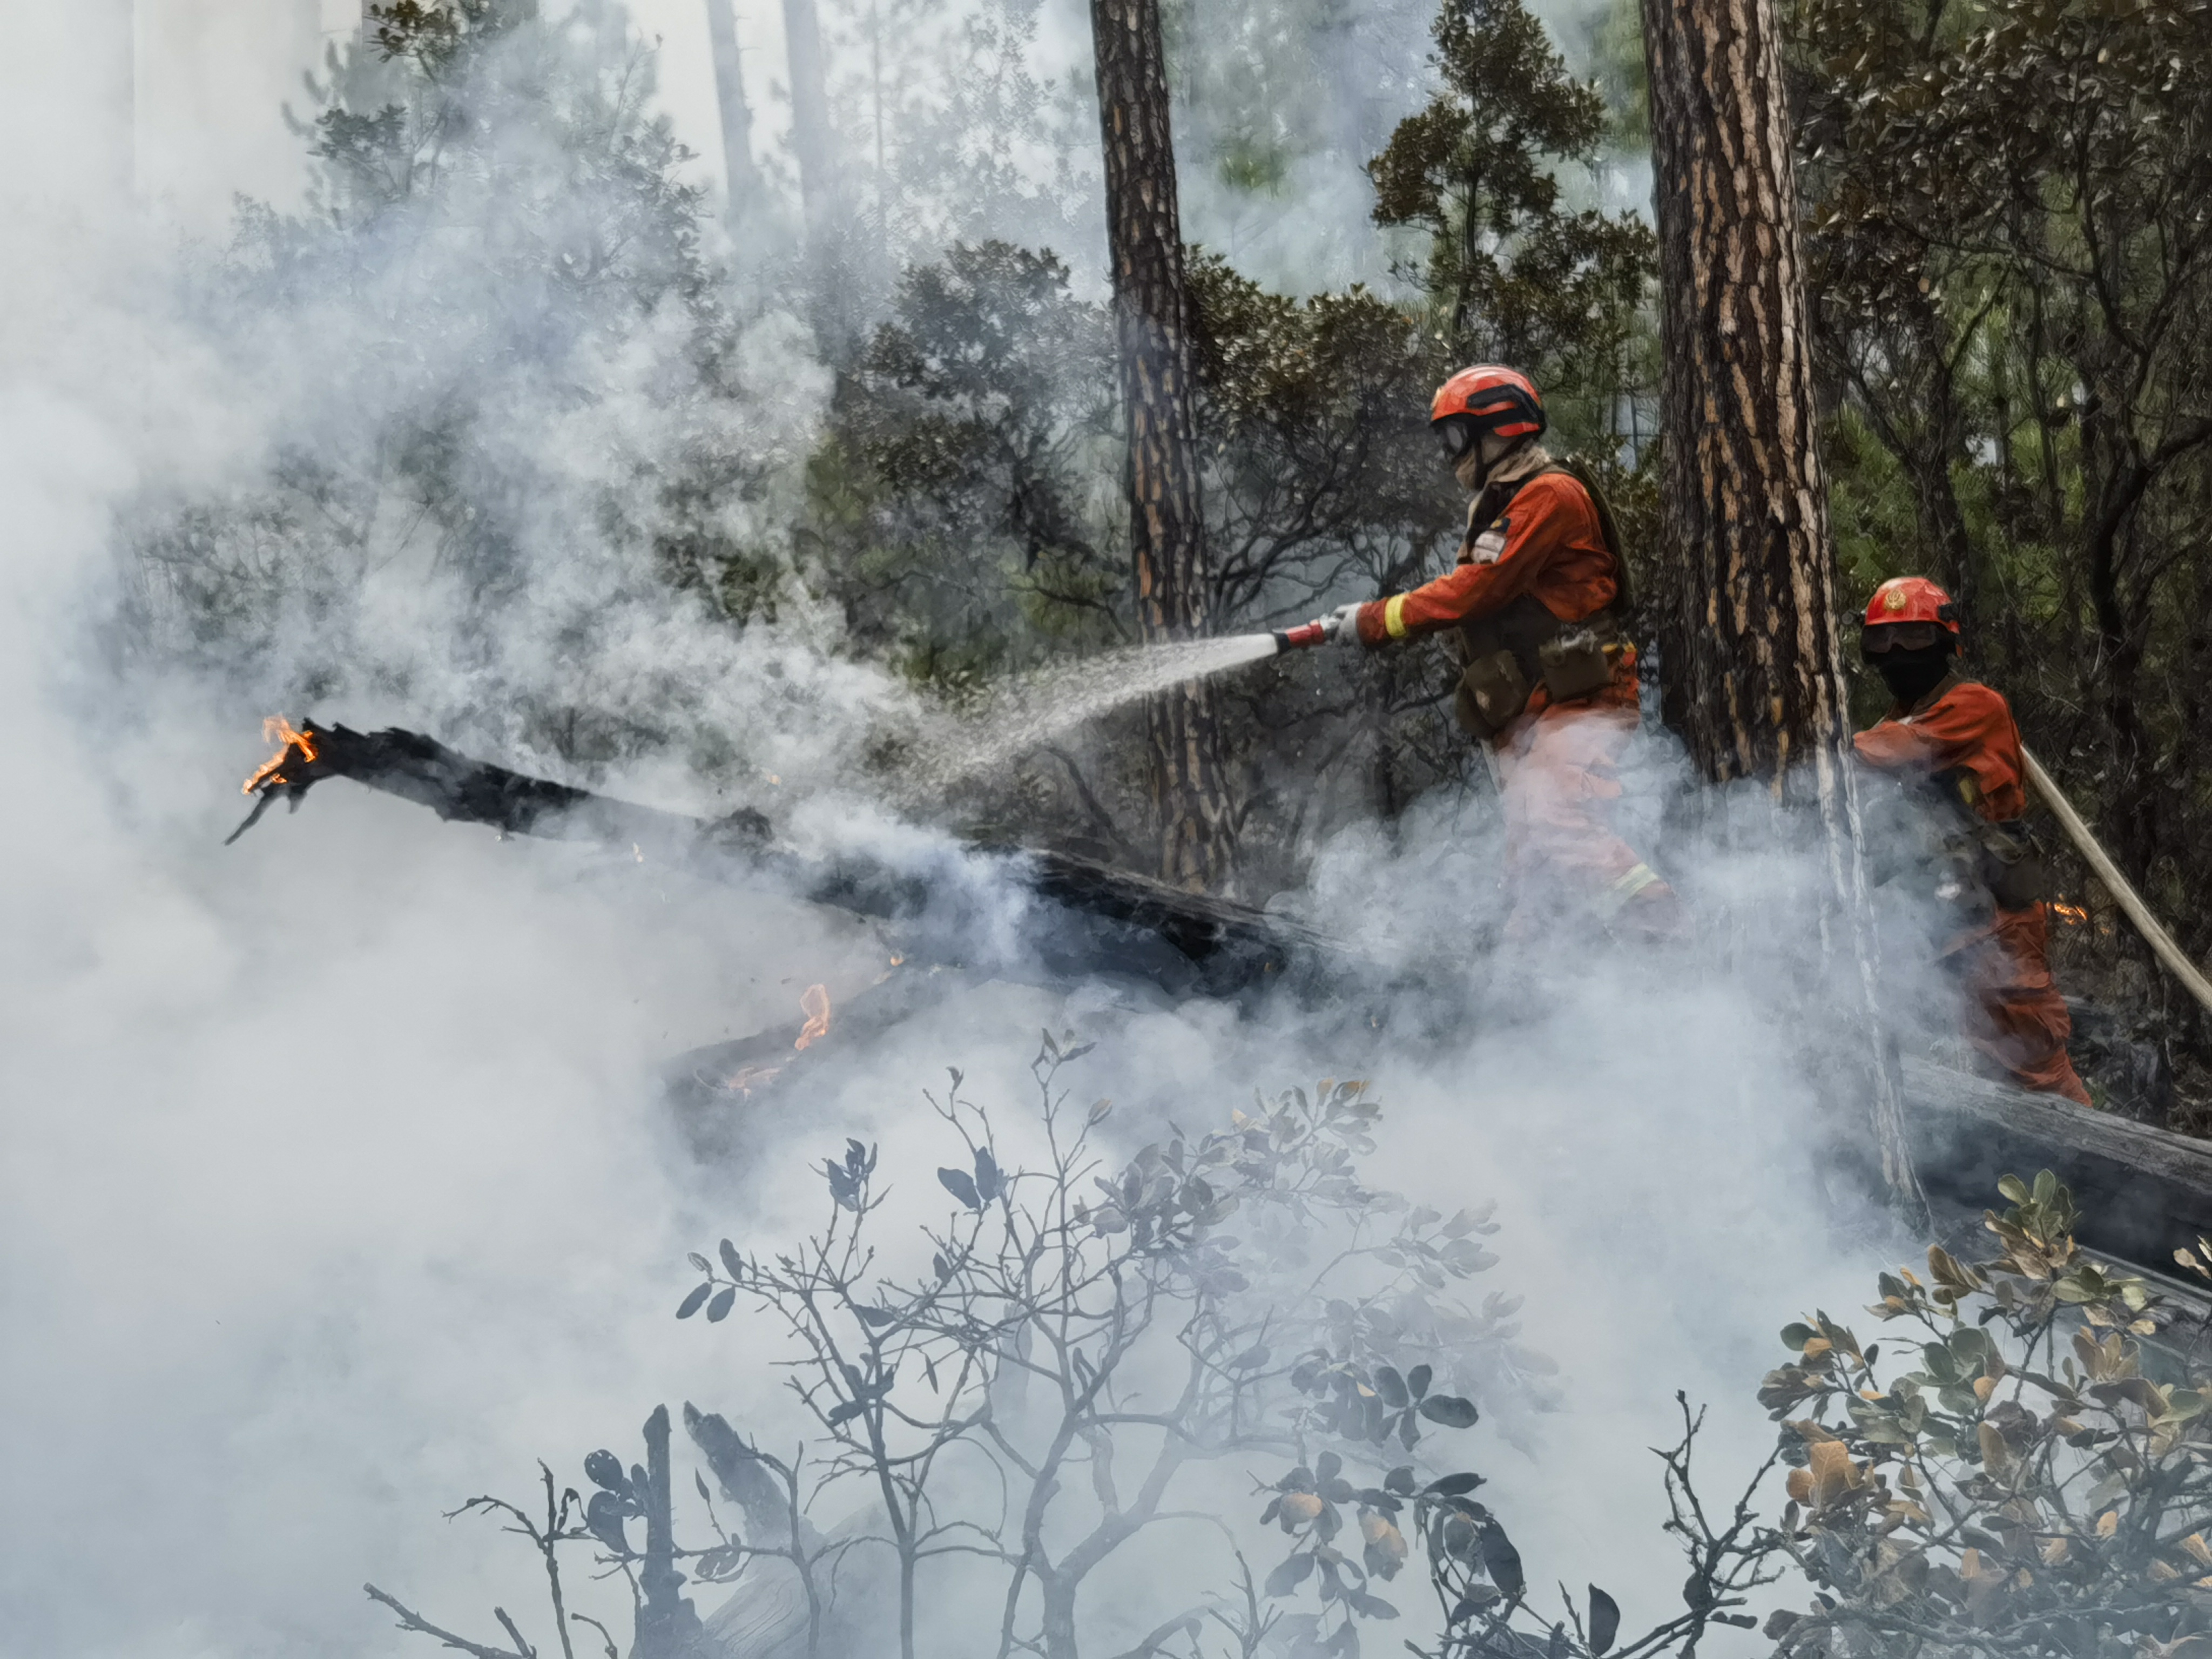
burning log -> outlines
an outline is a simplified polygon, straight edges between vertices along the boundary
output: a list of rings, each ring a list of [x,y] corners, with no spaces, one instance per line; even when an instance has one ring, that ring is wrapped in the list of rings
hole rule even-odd
[[[313,737],[295,731],[283,716],[272,716],[264,720],[264,740],[277,744],[276,751],[245,781],[240,792],[249,796],[270,793],[289,781],[283,775],[284,767],[293,763],[295,753],[301,768],[312,764],[318,757],[318,750]],[[243,824],[240,831],[234,831],[231,840],[243,831]]]
[[[904,968],[836,1006],[836,1041],[822,1042],[834,1017],[826,988],[809,988],[787,1025],[682,1055],[669,1073],[673,1095],[702,1108],[744,1099],[833,1051],[914,1016],[933,1000],[932,974],[949,964],[1005,974],[1009,965],[988,963],[956,860],[934,870],[896,869],[857,856],[812,860],[779,842],[767,818],[750,811],[712,821],[658,811],[471,759],[422,734],[395,729],[370,733],[278,720],[269,726],[278,751],[246,782],[256,805],[233,842],[281,795],[294,810],[316,782],[340,776],[428,807],[445,820],[487,824],[512,834],[585,841],[678,860],[726,878],[769,881],[805,899],[892,921],[905,933]],[[2212,1145],[1923,1062],[1906,1061],[1905,1091],[1916,1158],[1937,1205],[1955,1215],[1977,1215],[2000,1172],[2053,1167],[2075,1189],[2090,1218],[2083,1242],[2153,1270],[2212,1226]],[[1048,977],[1106,974],[1145,980],[1171,994],[1230,995],[1285,981],[1330,994],[1349,1027],[1391,1000],[1376,967],[1332,950],[1321,939],[1261,913],[1061,853],[1001,849],[981,852],[992,873],[1037,901],[1027,933],[1030,970]]]
[[[831,1006],[825,985],[816,984],[809,987],[801,1000],[802,1010],[806,1016],[805,1022],[793,1044],[794,1050],[804,1050],[816,1041],[828,1035],[831,1022]]]
[[[343,776],[431,808],[441,819],[487,824],[510,834],[653,846],[659,852],[687,848],[709,827],[700,821],[619,801],[465,757],[427,737],[397,728],[365,735],[340,726],[324,728],[307,720],[296,732],[281,715],[264,723],[264,731],[279,750],[245,781],[244,792],[257,798],[253,809],[224,843],[233,843],[258,821],[271,801],[282,797],[295,811],[315,782]],[[760,819],[757,832],[765,836],[767,822]]]
[[[904,954],[973,963],[988,956],[992,878],[1038,902],[1024,935],[1035,966],[1056,977],[1101,973],[1145,979],[1170,994],[1227,995],[1308,975],[1335,954],[1319,937],[1258,911],[1065,853],[1029,848],[970,848],[982,876],[950,857],[933,868],[900,868],[857,853],[815,859],[779,842],[768,818],[749,809],[713,820],[667,812],[526,775],[462,755],[424,735],[397,728],[369,733],[276,718],[266,729],[279,750],[244,785],[256,805],[228,840],[234,842],[281,796],[295,811],[315,783],[339,776],[428,807],[444,820],[485,824],[509,834],[593,842],[684,864],[725,878],[773,883],[799,898],[897,923],[908,939]]]

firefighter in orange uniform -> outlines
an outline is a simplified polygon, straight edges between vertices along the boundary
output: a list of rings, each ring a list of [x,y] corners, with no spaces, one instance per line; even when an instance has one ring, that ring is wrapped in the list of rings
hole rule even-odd
[[[1373,648],[1428,633],[1451,635],[1464,670],[1454,703],[1462,728],[1491,747],[1501,789],[1516,902],[1508,935],[1527,938],[1560,902],[1600,917],[1614,933],[1652,939],[1685,935],[1687,922],[1675,894],[1609,826],[1610,805],[1621,796],[1618,762],[1639,722],[1636,653],[1620,626],[1627,602],[1626,574],[1609,510],[1585,477],[1553,461],[1539,441],[1547,424],[1539,392],[1527,378],[1510,368],[1485,364],[1455,373],[1434,396],[1431,420],[1456,477],[1474,495],[1455,570],[1422,586],[1379,601],[1340,608],[1329,621],[1340,641]]]
[[[1954,666],[1960,629],[1948,595],[1925,578],[1903,576],[1877,587],[1865,612],[1863,651],[1897,701],[1884,719],[1854,739],[1859,759],[1869,767],[1932,790],[1953,821],[1952,878],[1942,890],[1967,906],[1938,955],[1956,971],[1973,1002],[1967,1036],[2022,1086],[2091,1103],[2067,1054],[2071,1020],[2047,963],[2047,910],[2042,901],[2040,862],[2020,823],[2027,805],[2021,739],[2008,705],[1998,691],[1960,676]]]

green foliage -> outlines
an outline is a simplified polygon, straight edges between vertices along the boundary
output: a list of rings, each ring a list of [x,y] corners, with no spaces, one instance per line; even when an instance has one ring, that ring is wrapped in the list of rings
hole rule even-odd
[[[725,1240],[677,1311],[719,1322],[742,1295],[792,1342],[793,1389],[823,1442],[810,1508],[837,1503],[844,1488],[882,1496],[901,1561],[915,1564],[981,1541],[1007,1569],[1000,1640],[1071,1659],[1078,1592],[1085,1577],[1141,1532],[1168,1517],[1185,1466],[1230,1458],[1294,1458],[1261,1516],[1290,1540],[1263,1588],[1267,1600],[1316,1593],[1321,1612],[1261,1613],[1254,1591],[1248,1635],[1278,1627],[1297,1654],[1356,1649],[1355,1620],[1398,1617],[1370,1584],[1395,1577],[1409,1551],[1396,1519],[1471,1492],[1478,1477],[1431,1463],[1430,1435],[1474,1425],[1477,1407],[1462,1389],[1525,1395],[1551,1365],[1515,1342],[1514,1299],[1492,1295],[1479,1310],[1459,1301],[1455,1288],[1497,1264],[1475,1237],[1496,1229],[1482,1214],[1445,1216],[1363,1183],[1357,1160],[1371,1151],[1380,1107],[1358,1082],[1290,1091],[1216,1131],[1148,1146],[1117,1169],[1103,1165],[1093,1140],[1109,1103],[1074,1110],[1058,1079],[1088,1048],[1048,1034],[1035,1064],[1047,1158],[1042,1168],[1009,1165],[989,1117],[952,1090],[932,1103],[959,1140],[959,1158],[934,1174],[956,1207],[925,1236],[930,1268],[909,1279],[880,1272],[874,1217],[884,1195],[875,1150],[856,1141],[819,1167],[830,1199],[825,1225],[802,1247],[767,1257]],[[988,1462],[1012,1521],[958,1509],[936,1473],[954,1449]],[[1070,1476],[1082,1464],[1133,1470],[1135,1486],[1087,1492]],[[907,1571],[901,1586],[909,1626],[918,1589]]]
[[[1650,96],[1643,40],[1640,7],[1637,0],[1608,0],[1605,8],[1589,24],[1589,50],[1596,84],[1606,104],[1611,123],[1611,143],[1623,150],[1639,155],[1648,151],[1650,137]]]
[[[1361,288],[1299,300],[1265,291],[1218,257],[1198,252],[1189,264],[1201,426],[1210,461],[1206,476],[1218,613],[1226,620],[1304,618],[1353,570],[1365,584],[1387,585],[1420,569],[1456,529],[1457,514],[1426,431],[1426,400],[1449,367],[1440,341],[1411,316]]]
[[[653,88],[649,60],[617,9],[599,3],[581,8],[574,31],[541,20],[536,0],[461,0],[428,6],[407,1],[371,9],[376,62],[343,64],[313,125],[321,205],[337,226],[357,234],[383,228],[426,233],[463,215],[503,276],[528,284],[521,299],[546,285],[611,290],[647,312],[674,289],[696,294],[702,279],[696,234],[701,190],[677,177],[690,156],[665,121],[644,113]]]
[[[1106,464],[1112,343],[1103,308],[1071,296],[1067,269],[1050,253],[989,242],[951,248],[941,262],[912,267],[900,281],[890,319],[879,327],[837,394],[830,445],[815,459],[812,491],[823,536],[814,572],[862,644],[899,658],[930,678],[952,680],[1030,660],[1051,644],[1097,645],[1125,628],[1120,559],[1109,556],[1091,501],[1092,480]]]
[[[1304,273],[1334,265],[1334,204],[1305,201],[1300,185],[1335,176],[1370,153],[1409,102],[1419,96],[1418,33],[1425,0],[1370,0],[1356,7],[1340,0],[1164,0],[1162,9],[1174,110],[1173,132],[1184,176],[1210,174],[1228,190],[1200,191],[1206,240],[1243,247],[1246,236],[1295,248],[1295,268]],[[1284,237],[1285,213],[1297,228]]]
[[[2086,0],[1978,0],[1965,7],[1909,0],[1806,0],[1799,28],[1803,162],[1813,228],[1810,282],[1821,366],[1843,406],[1832,447],[1839,527],[1856,582],[1918,569],[1946,583],[1966,612],[1968,655],[2012,698],[2026,737],[2094,817],[2123,866],[2199,954],[2212,940],[2206,875],[2212,854],[2212,725],[2203,707],[2209,567],[2200,528],[2212,501],[2212,228],[2203,205],[2212,177],[2212,130],[2200,88],[2212,69],[2212,39],[2201,3],[2103,5]]]
[[[1759,1399],[1786,1427],[1790,1473],[1784,1528],[1787,1553],[1820,1594],[1808,1613],[1778,1614],[1768,1627],[1788,1655],[1978,1650],[2090,1659],[2203,1643],[2212,1559],[2203,1530],[2212,1520],[2212,1380],[2155,1339],[2165,1317],[2145,1281],[2084,1255],[2073,1237],[2077,1219],[2069,1192],[2046,1170],[2031,1185],[2008,1175],[2000,1185],[2011,1206],[1984,1217],[1998,1252],[1972,1264],[1931,1246],[1925,1279],[1905,1268],[1881,1275],[1873,1315],[1905,1334],[1871,1344],[1821,1313],[1783,1331],[1795,1358],[1767,1376]]]
[[[1426,286],[1448,315],[1457,356],[1511,362],[1545,385],[1584,385],[1599,366],[1615,363],[1631,333],[1653,270],[1656,244],[1638,216],[1566,209],[1558,167],[1595,163],[1609,125],[1599,88],[1571,80],[1540,21],[1518,0],[1443,0],[1432,30],[1442,88],[1426,107],[1406,119],[1369,168],[1376,187],[1376,222],[1422,228],[1431,235]]]
[[[1109,319],[1104,307],[1072,296],[1066,269],[1051,253],[988,242],[907,272],[894,308],[839,390],[832,435],[811,464],[817,541],[809,577],[839,600],[856,635],[936,684],[960,692],[988,675],[1125,636],[1130,623],[1121,539]],[[1461,509],[1425,427],[1428,395],[1449,367],[1443,341],[1416,318],[1361,288],[1299,299],[1266,291],[1218,257],[1194,249],[1188,258],[1194,363],[1216,624],[1224,633],[1304,620],[1343,593],[1384,591],[1420,580],[1448,559]],[[1384,761],[1366,767],[1400,803],[1464,763],[1463,744],[1437,719],[1434,662],[1413,657],[1363,665],[1351,696],[1376,730]],[[1296,701],[1279,696],[1279,677],[1256,673],[1224,691],[1237,750],[1251,775],[1297,767],[1346,710],[1344,698],[1313,699],[1310,663]],[[1255,866],[1288,836],[1258,818],[1249,826]]]
[[[143,501],[127,525],[144,577],[134,621],[149,647],[249,674],[272,702],[338,695],[367,683],[436,699],[444,676],[467,673],[466,717],[489,732],[589,764],[678,738],[698,754],[714,745],[695,714],[707,689],[650,673],[611,687],[550,671],[589,659],[602,635],[630,634],[679,604],[732,621],[774,613],[790,596],[785,533],[763,510],[776,475],[771,428],[785,388],[763,383],[781,342],[736,316],[698,247],[700,192],[682,176],[690,158],[652,108],[652,58],[616,8],[592,1],[550,20],[525,0],[382,8],[372,43],[332,52],[320,111],[301,128],[314,161],[309,210],[291,216],[248,204],[204,298],[214,343],[275,392],[282,445],[258,477],[221,496]],[[408,596],[422,622],[390,627],[389,570],[419,572]]]

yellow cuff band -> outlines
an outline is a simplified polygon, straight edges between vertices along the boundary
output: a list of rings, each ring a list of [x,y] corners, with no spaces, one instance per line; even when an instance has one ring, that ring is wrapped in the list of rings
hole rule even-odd
[[[1402,613],[1407,596],[1401,593],[1389,598],[1384,604],[1383,619],[1387,636],[1394,640],[1404,638],[1407,631]]]
[[[1661,879],[1646,863],[1639,862],[1610,884],[1607,895],[1599,906],[1601,914],[1608,917],[1636,896]]]

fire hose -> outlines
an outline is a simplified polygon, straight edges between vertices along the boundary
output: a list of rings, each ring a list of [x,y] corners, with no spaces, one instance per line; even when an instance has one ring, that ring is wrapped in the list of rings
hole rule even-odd
[[[2028,778],[2098,878],[2101,881],[2160,960],[2207,1011],[2212,1012],[2212,985],[2163,927],[2095,838],[2081,815],[2032,753],[2023,746],[2022,756]]]

